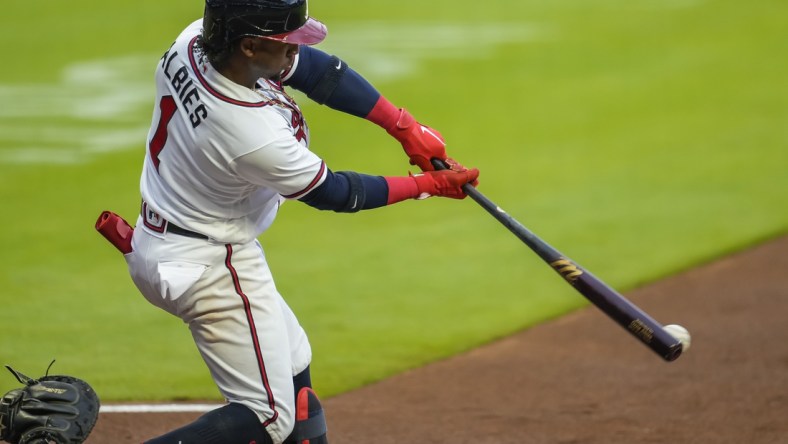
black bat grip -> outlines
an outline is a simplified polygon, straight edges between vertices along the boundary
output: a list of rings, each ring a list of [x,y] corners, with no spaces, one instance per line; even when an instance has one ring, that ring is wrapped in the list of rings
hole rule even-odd
[[[436,170],[442,170],[449,169],[448,165],[442,160],[437,158],[433,158],[432,157],[431,162],[433,166]]]

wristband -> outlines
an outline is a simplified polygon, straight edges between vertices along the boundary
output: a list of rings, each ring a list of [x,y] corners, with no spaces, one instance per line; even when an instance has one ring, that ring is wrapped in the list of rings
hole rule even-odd
[[[420,193],[415,178],[411,176],[397,176],[395,177],[384,177],[384,178],[388,185],[388,194],[387,205],[389,205],[409,199],[420,197]]]
[[[400,114],[400,110],[385,98],[381,95],[372,109],[365,118],[370,121],[387,130],[388,131],[396,126]]]

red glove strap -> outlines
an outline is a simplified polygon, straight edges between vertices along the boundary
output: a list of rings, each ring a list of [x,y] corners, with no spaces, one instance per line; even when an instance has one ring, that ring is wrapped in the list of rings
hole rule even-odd
[[[404,108],[398,108],[382,96],[381,96],[375,106],[365,118],[369,120],[385,129],[392,136],[402,143],[408,142],[413,136],[410,132],[404,131],[413,125],[416,121],[414,117]]]
[[[397,108],[381,95],[376,104],[366,118],[384,128],[389,134],[400,142],[412,165],[417,165],[424,171],[431,171],[435,169],[431,163],[431,158],[446,159],[445,142],[442,136],[438,131],[420,123],[404,108]]]

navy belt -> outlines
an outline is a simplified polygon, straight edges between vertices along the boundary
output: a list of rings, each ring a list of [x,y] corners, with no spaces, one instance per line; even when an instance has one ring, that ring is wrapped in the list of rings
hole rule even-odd
[[[189,230],[183,228],[171,223],[172,222],[167,222],[167,226],[166,231],[169,233],[195,238],[209,240],[208,236]]]
[[[168,221],[148,207],[147,203],[143,200],[141,206],[141,214],[145,226],[153,231],[160,233],[165,233],[165,232],[188,237],[200,239],[209,240],[208,236],[178,226]]]

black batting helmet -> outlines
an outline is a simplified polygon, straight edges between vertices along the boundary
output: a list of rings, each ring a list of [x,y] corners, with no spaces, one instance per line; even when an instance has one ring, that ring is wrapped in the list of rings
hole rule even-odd
[[[320,42],[326,37],[327,29],[324,24],[308,16],[307,0],[206,0],[203,24],[205,38],[209,44],[216,45],[227,44],[240,38],[252,36],[263,37],[288,43],[312,45]]]

